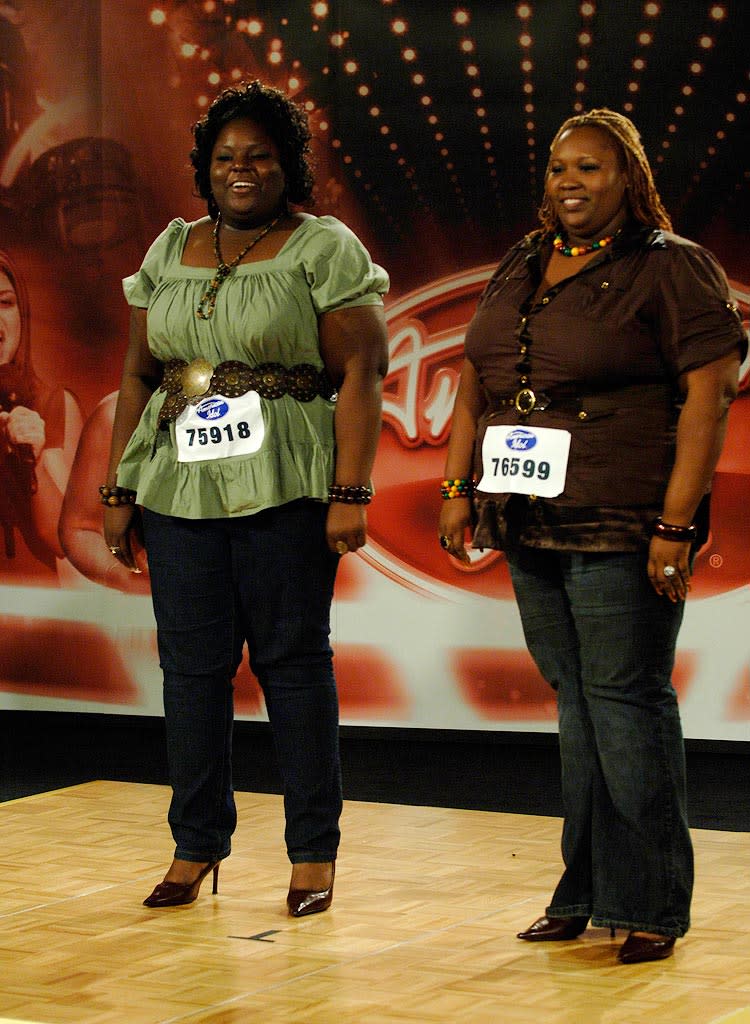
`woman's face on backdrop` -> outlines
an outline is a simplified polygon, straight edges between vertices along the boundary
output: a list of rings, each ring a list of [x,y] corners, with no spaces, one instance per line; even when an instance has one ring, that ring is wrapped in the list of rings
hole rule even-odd
[[[0,365],[8,364],[12,361],[19,347],[21,333],[20,312],[15,289],[9,277],[4,271],[0,271]]]
[[[220,131],[213,148],[210,167],[210,182],[212,193],[225,224],[237,228],[252,227],[267,223],[281,212],[285,187],[285,176],[279,161],[278,148],[261,124],[247,118],[238,118],[227,123]]]
[[[583,126],[566,131],[552,150],[546,178],[546,191],[552,203],[557,219],[571,242],[589,242],[615,233],[624,223],[628,215],[626,193],[627,177],[617,144],[605,130],[589,126]]]

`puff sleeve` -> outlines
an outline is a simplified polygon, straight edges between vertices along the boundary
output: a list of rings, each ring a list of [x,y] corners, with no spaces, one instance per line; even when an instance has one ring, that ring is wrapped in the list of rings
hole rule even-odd
[[[384,269],[372,261],[366,248],[349,228],[333,216],[319,217],[316,244],[310,248],[309,256],[303,256],[304,264],[312,302],[318,315],[340,308],[382,304],[382,296],[387,292],[389,285],[388,275]]]
[[[163,273],[164,269],[172,259],[186,228],[186,222],[181,218],[176,218],[158,235],[149,248],[139,269],[136,273],[123,279],[123,289],[128,305],[141,308],[147,308],[153,293]]]

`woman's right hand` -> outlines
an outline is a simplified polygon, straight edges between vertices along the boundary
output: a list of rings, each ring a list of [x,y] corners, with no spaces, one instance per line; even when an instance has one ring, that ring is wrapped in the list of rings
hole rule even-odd
[[[439,537],[441,545],[451,556],[468,565],[470,561],[465,545],[466,530],[471,527],[471,499],[467,497],[460,497],[443,500],[439,520]]]
[[[0,425],[3,429],[8,443],[14,450],[20,446],[27,446],[33,453],[34,462],[38,461],[45,444],[45,423],[41,416],[34,410],[18,405],[9,412],[0,412]]]
[[[104,538],[113,556],[132,572],[138,573],[142,571],[137,562],[136,557],[137,548],[142,547],[140,515],[137,508],[132,505],[123,505],[104,509]]]

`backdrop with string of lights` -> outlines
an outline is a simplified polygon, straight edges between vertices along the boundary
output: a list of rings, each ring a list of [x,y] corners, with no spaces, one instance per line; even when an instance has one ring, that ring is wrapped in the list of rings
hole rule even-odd
[[[149,243],[172,217],[198,218],[206,211],[193,192],[190,127],[222,88],[256,77],[281,88],[305,107],[312,127],[316,175],[315,212],[335,214],[353,228],[392,277],[386,304],[391,354],[367,548],[343,561],[334,604],[334,643],[343,722],[380,726],[550,732],[555,730],[555,700],[527,656],[504,561],[500,553],[474,553],[468,568],[449,561],[436,543],[439,489],[465,331],[482,289],[504,249],[536,224],[549,142],[565,117],[599,105],[619,109],[636,122],[675,230],[709,247],[723,263],[746,324],[750,305],[750,8],[739,0],[611,4],[600,0],[537,0],[533,3],[360,0],[273,3],[233,0],[22,0],[0,4],[2,119],[0,126],[0,247],[11,253],[28,287],[34,364],[41,379],[71,390],[87,423],[81,440],[95,480],[105,459],[128,326],[120,279],[137,268]],[[117,586],[88,568],[103,546],[95,508],[82,526],[80,552],[43,565],[18,537],[14,557],[0,557],[0,707],[160,715],[161,685],[147,582]],[[746,638],[750,566],[745,510],[750,503],[750,369],[745,365],[714,490],[712,534],[698,560],[674,673],[687,737],[748,740],[750,719],[750,655]],[[262,698],[246,662],[236,682],[239,717],[263,719]]]

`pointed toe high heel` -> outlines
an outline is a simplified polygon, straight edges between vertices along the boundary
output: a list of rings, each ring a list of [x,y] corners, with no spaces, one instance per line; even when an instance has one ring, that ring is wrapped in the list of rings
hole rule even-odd
[[[625,942],[618,952],[617,957],[621,963],[628,964],[655,961],[665,959],[672,955],[676,940],[674,936],[663,935],[656,938],[630,932]]]
[[[287,897],[287,905],[290,916],[300,917],[325,911],[330,907],[332,902],[335,873],[335,862],[331,863],[332,872],[329,886],[323,890],[315,890],[290,888]]]
[[[143,902],[144,906],[152,908],[162,908],[186,905],[194,902],[198,895],[202,881],[209,873],[213,871],[213,883],[212,894],[218,894],[218,878],[220,861],[208,863],[201,869],[196,879],[188,883],[179,883],[168,881],[163,881],[156,886],[153,891]]]
[[[529,928],[524,931],[517,933],[517,938],[527,941],[562,941],[576,938],[585,930],[588,922],[588,917],[553,917],[541,916]]]

